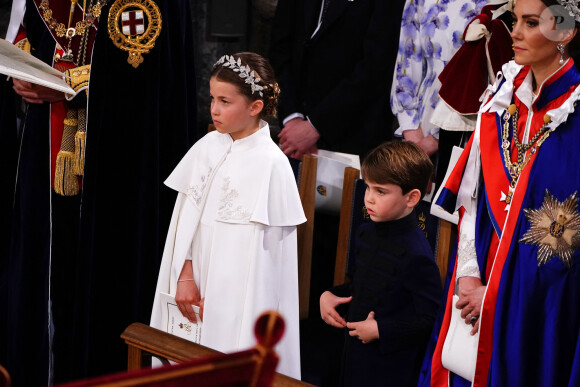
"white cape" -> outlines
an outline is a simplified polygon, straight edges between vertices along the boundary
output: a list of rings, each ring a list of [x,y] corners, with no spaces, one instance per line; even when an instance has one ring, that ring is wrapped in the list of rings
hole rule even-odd
[[[268,124],[261,120],[260,130],[244,139],[233,141],[229,134],[222,134],[216,131],[209,133],[196,143],[181,161],[166,181],[166,185],[179,191],[169,229],[161,265],[151,319],[151,326],[164,330],[161,324],[161,306],[159,291],[175,295],[177,280],[186,259],[202,250],[206,264],[201,273],[193,273],[205,303],[201,344],[225,353],[248,349],[256,344],[253,332],[255,320],[264,310],[278,310],[286,321],[286,331],[276,350],[280,357],[278,371],[300,380],[300,368],[296,226],[306,221],[302,208],[294,175],[286,157],[271,139]],[[191,246],[197,231],[195,241],[204,240],[205,247]],[[203,221],[207,219],[213,220],[206,226]]]

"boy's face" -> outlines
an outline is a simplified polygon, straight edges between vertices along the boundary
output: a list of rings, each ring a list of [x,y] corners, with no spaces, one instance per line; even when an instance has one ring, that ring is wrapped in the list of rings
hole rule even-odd
[[[365,179],[366,186],[365,197],[365,205],[368,213],[373,221],[378,222],[382,222],[396,220],[404,217],[411,213],[413,208],[409,203],[409,193],[403,195],[401,187],[393,184],[379,184]]]

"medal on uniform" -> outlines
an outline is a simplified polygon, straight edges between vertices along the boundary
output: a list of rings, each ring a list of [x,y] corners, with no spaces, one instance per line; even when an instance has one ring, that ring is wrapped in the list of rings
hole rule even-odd
[[[152,0],[116,0],[112,5],[109,11],[108,20],[108,29],[109,35],[113,43],[120,49],[128,52],[128,57],[127,62],[136,68],[144,61],[142,54],[147,54],[155,46],[155,41],[161,32],[162,20],[159,8]]]
[[[557,256],[568,267],[570,267],[574,251],[580,248],[580,213],[578,213],[578,196],[575,192],[562,203],[555,198],[546,190],[544,201],[539,209],[524,209],[524,212],[530,224],[530,228],[519,242],[538,246],[538,253],[537,258],[539,266],[548,262],[552,257]]]

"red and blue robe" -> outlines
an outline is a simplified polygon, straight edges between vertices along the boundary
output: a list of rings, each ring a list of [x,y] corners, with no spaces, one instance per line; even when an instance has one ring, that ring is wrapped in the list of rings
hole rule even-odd
[[[482,282],[486,287],[480,318],[478,354],[473,386],[579,386],[580,382],[580,218],[577,202],[577,192],[580,188],[580,118],[575,107],[580,95],[580,76],[571,59],[542,84],[529,112],[525,104],[519,99],[517,90],[524,86],[531,89],[530,69],[511,62],[503,66],[504,76],[492,90],[493,96],[481,109],[477,129],[458,162],[441,195],[438,203],[452,213],[456,208],[457,199],[466,180],[473,179],[474,164],[478,174],[475,243]],[[526,123],[530,119],[530,139],[542,127],[546,113],[550,116],[552,132],[531,156],[520,175],[509,207],[501,199],[507,193],[511,178],[505,165],[502,144],[503,118],[507,108],[513,102],[518,108],[517,134],[521,142]],[[449,282],[446,306],[437,335],[438,339],[432,358],[426,361],[420,383],[433,386],[450,385],[471,385],[471,383],[449,372],[441,365],[441,352],[449,324],[455,284],[455,268]],[[511,162],[515,162],[518,157],[509,125]],[[551,242],[555,247],[558,243],[563,249],[553,252]],[[565,241],[562,231],[567,230]],[[460,216],[465,208],[459,208]],[[542,256],[546,262],[539,263]]]

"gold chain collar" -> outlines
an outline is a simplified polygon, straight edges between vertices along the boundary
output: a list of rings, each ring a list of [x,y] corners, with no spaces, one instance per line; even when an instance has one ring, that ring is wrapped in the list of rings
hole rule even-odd
[[[68,26],[66,28],[64,24],[53,18],[53,12],[50,8],[49,0],[42,0],[39,7],[42,11],[43,18],[47,23],[49,28],[54,31],[59,38],[65,36],[70,39],[77,35],[83,35],[87,29],[91,27],[100,16],[102,7],[106,4],[106,1],[98,0],[95,5],[91,5],[92,0],[89,5],[89,11],[85,12],[86,8],[86,0],[84,1],[83,12],[83,19],[76,23],[74,27],[71,27],[72,17],[74,13],[78,0],[71,0],[71,7],[70,9]]]
[[[545,140],[547,139],[551,132],[548,125],[551,121],[551,117],[547,113],[544,117],[544,123],[538,132],[525,144],[520,143],[517,130],[518,110],[515,104],[511,104],[504,115],[503,119],[504,121],[502,133],[502,146],[505,166],[511,176],[510,189],[505,198],[506,204],[510,204],[515,186],[522,171],[530,160],[532,155],[536,153]],[[511,160],[510,148],[511,142],[509,138],[510,130],[510,117],[512,125],[512,135],[517,151],[517,161],[512,164]],[[526,154],[529,149],[531,151]]]
[[[68,46],[63,55],[55,55],[56,62],[60,60],[70,62],[74,62],[74,56],[71,49],[72,38],[76,36],[81,36],[81,42],[79,46],[79,52],[77,58],[77,64],[84,65],[86,60],[87,38],[89,34],[84,34],[95,22],[101,15],[102,7],[106,4],[107,0],[97,0],[96,4],[92,4],[93,0],[90,1],[87,8],[87,0],[83,0],[83,15],[82,20],[77,22],[73,28],[71,25],[78,1],[79,0],[70,0],[71,5],[70,7],[68,25],[67,27],[62,23],[53,17],[53,12],[50,6],[49,0],[42,0],[39,7],[42,11],[42,16],[49,28],[54,31],[57,37],[64,37],[68,39]]]

